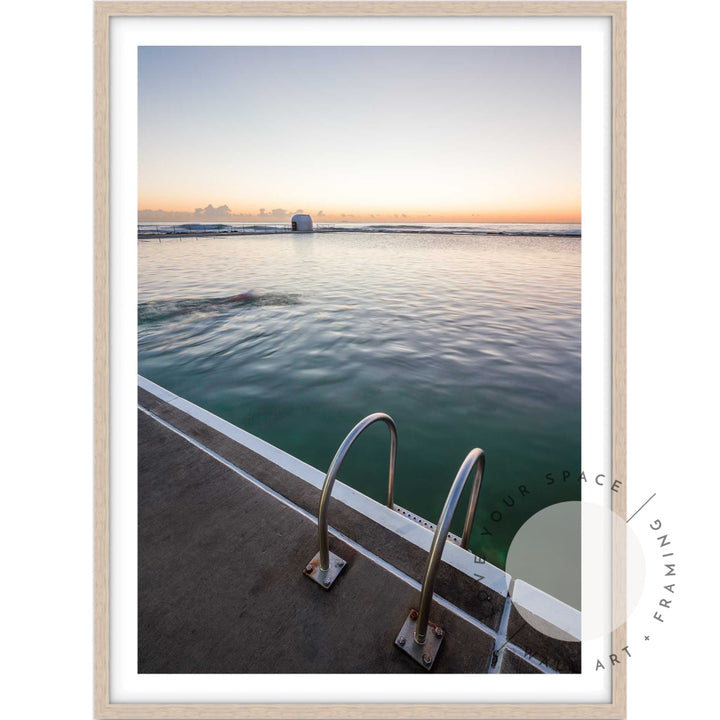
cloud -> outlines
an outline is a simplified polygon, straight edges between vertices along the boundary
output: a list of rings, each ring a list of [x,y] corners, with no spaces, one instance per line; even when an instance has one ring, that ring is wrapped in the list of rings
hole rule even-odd
[[[276,208],[268,211],[264,208],[260,208],[257,217],[260,218],[271,218],[273,219],[290,217],[292,214],[290,211],[283,208]],[[296,213],[302,213],[302,210],[297,210]]]
[[[242,210],[234,212],[228,204],[217,205],[209,203],[203,207],[198,207],[191,211],[184,210],[146,209],[138,209],[138,219],[139,223],[174,222],[180,223],[189,222],[204,222],[208,223],[219,222],[268,222],[277,223],[289,221],[293,214],[303,214],[308,212],[300,208],[294,212],[285,208],[279,207],[271,209],[262,207],[257,210]],[[323,210],[318,210],[315,216],[317,220],[330,221],[343,219],[348,221],[357,219],[357,214],[347,212],[340,214],[332,212],[328,213]]]
[[[138,213],[138,220],[141,222],[149,222],[156,221],[160,222],[177,220],[178,213],[170,211],[166,211],[161,209],[141,209]],[[183,213],[183,215],[190,215],[190,213]]]
[[[206,207],[196,208],[193,212],[185,211],[169,211],[162,209],[139,209],[137,219],[141,222],[183,222],[192,221],[196,222],[221,221],[229,222],[234,221],[240,222],[254,219],[258,216],[251,212],[245,212],[233,213],[230,207],[226,204],[217,207],[210,203]]]
[[[218,207],[214,207],[212,204],[208,204],[205,208],[196,208],[194,212],[195,217],[211,219],[229,219],[232,215],[231,210],[227,204]]]

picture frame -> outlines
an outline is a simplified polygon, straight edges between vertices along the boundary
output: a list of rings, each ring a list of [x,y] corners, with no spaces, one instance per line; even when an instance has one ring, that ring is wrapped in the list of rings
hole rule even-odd
[[[612,476],[626,480],[626,348],[625,299],[626,195],[625,184],[626,156],[626,5],[622,2],[210,2],[95,2],[94,55],[95,76],[94,141],[95,168],[94,185],[94,299],[95,309],[94,412],[95,446],[94,469],[94,676],[95,718],[513,718],[623,718],[626,712],[627,677],[624,663],[611,668],[611,702],[576,703],[250,703],[133,703],[112,701],[111,688],[111,589],[110,585],[111,507],[111,344],[110,340],[111,272],[111,168],[110,137],[113,112],[110,101],[111,25],[115,19],[135,17],[159,18],[294,17],[438,17],[479,17],[608,18],[611,24],[612,47],[611,54],[611,272],[611,408]],[[626,617],[625,585],[626,565],[624,532],[614,531],[612,542],[612,613],[616,618]],[[613,631],[612,647],[622,648],[626,643],[626,625],[621,621]],[[612,511],[621,517],[626,517],[625,491],[612,496]]]

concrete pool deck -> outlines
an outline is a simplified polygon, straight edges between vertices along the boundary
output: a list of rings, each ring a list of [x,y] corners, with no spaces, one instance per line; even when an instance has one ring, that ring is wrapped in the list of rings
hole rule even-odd
[[[330,549],[348,563],[330,590],[325,591],[302,574],[304,568],[317,551],[317,510],[323,473],[140,377],[138,394],[138,622],[138,670],[142,673],[226,673],[317,672],[322,673],[427,672],[394,643],[409,611],[417,607],[432,534],[420,525],[337,481],[329,509]],[[485,563],[479,565],[471,553],[447,542],[436,584],[430,619],[444,629],[445,637],[431,672],[450,673],[580,672],[580,642],[552,640],[525,623],[513,603],[515,584],[507,574]],[[573,634],[580,614],[551,598],[529,609],[557,620]],[[518,582],[518,602],[531,604],[538,595]]]

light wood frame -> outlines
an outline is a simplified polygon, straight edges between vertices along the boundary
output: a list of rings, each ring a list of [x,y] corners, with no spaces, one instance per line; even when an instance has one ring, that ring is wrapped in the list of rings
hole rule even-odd
[[[122,704],[110,702],[109,631],[110,618],[109,557],[110,544],[109,469],[110,408],[109,385],[109,250],[110,246],[109,83],[109,26],[112,17],[145,16],[163,17],[242,16],[442,16],[610,17],[612,24],[612,292],[612,471],[614,479],[626,478],[626,29],[626,7],[624,2],[417,2],[95,2],[94,61],[95,103],[94,110],[95,204],[94,233],[94,330],[95,334],[94,399],[95,458],[94,463],[94,601],[94,713],[97,718],[431,718],[573,718],[618,719],[626,716],[626,672],[624,663],[612,668],[612,702],[595,704],[512,704],[454,703],[450,704],[362,703],[327,704],[285,703],[263,704]],[[626,558],[624,533],[613,537],[612,583],[614,617],[625,618],[625,592]],[[613,494],[613,511],[626,518],[626,492]],[[626,646],[626,627],[624,623],[613,632],[613,648]]]

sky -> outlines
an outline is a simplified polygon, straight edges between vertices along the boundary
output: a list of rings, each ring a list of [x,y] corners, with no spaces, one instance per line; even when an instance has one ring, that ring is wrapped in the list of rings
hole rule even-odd
[[[316,221],[533,222],[580,222],[580,47],[290,47],[139,47],[139,220],[285,220],[299,210],[312,214]]]

